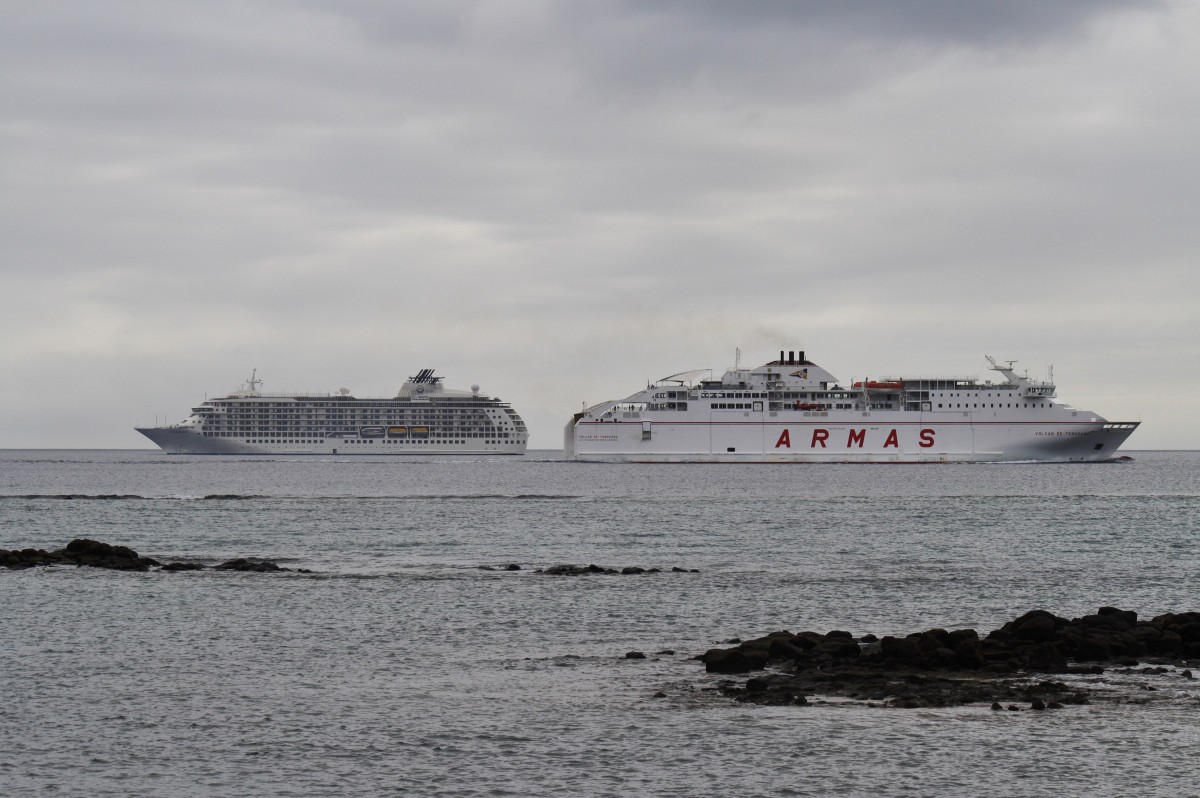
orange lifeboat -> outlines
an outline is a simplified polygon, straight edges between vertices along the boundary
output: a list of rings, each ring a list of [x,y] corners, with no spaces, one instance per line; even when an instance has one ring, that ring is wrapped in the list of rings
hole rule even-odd
[[[818,410],[822,408],[822,405],[818,403],[808,402],[801,402],[797,401],[795,404],[795,409],[800,410]]]
[[[896,390],[903,387],[903,381],[867,381],[865,385],[868,390]],[[864,386],[863,382],[858,381],[853,383],[853,388],[860,389]]]

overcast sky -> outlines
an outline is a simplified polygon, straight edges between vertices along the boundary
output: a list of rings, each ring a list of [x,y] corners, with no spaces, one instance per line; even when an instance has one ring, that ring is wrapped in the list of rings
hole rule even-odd
[[[330,1],[8,0],[0,39],[0,447],[152,447],[132,426],[183,419],[201,399],[235,390],[256,367],[265,391],[350,389],[358,396],[392,395],[419,368],[435,367],[452,388],[475,384],[513,404],[532,428],[531,448],[561,448],[563,424],[581,405],[625,396],[662,376],[688,369],[757,364],[797,348],[845,381],[869,375],[991,375],[983,354],[1014,360],[1040,377],[1052,363],[1062,400],[1116,420],[1143,420],[1127,449],[1200,447],[1200,5],[1170,0],[829,0]]]

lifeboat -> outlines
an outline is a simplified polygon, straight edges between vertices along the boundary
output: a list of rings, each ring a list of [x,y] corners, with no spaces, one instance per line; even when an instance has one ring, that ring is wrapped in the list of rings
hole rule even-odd
[[[797,401],[795,405],[795,409],[800,410],[818,410],[822,409],[822,405],[820,403],[808,402],[801,402]]]
[[[866,381],[865,386],[868,390],[897,390],[903,387],[903,381]],[[860,389],[864,387],[864,384],[861,380],[853,383],[853,388]]]

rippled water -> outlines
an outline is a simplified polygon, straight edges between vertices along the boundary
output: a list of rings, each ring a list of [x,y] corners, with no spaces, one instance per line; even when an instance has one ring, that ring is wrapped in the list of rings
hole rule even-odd
[[[982,707],[929,710],[878,709],[837,702],[807,707],[764,708],[736,705],[706,689],[715,683],[691,657],[720,641],[783,628],[902,634],[932,627],[992,629],[1032,607],[1071,617],[1111,604],[1149,615],[1200,608],[1200,453],[1134,453],[1134,462],[1090,465],[609,465],[562,462],[549,452],[518,459],[188,458],[145,452],[0,452],[0,547],[59,548],[76,536],[123,544],[162,561],[260,556],[313,574],[127,573],[68,567],[0,572],[4,627],[0,670],[0,794],[108,796],[843,795],[1195,795],[1200,738],[1200,689],[1174,676],[1146,677],[1132,687],[1107,674],[1111,688],[1154,699],[1144,704],[1101,703],[1044,713],[994,713]],[[630,576],[551,577],[533,570],[560,563],[658,567],[668,572]],[[521,571],[482,570],[512,563]]]

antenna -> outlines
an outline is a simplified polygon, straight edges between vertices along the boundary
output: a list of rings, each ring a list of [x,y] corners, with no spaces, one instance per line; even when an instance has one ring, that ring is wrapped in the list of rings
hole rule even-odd
[[[735,370],[740,370],[740,357],[741,359],[740,347],[735,348]]]

